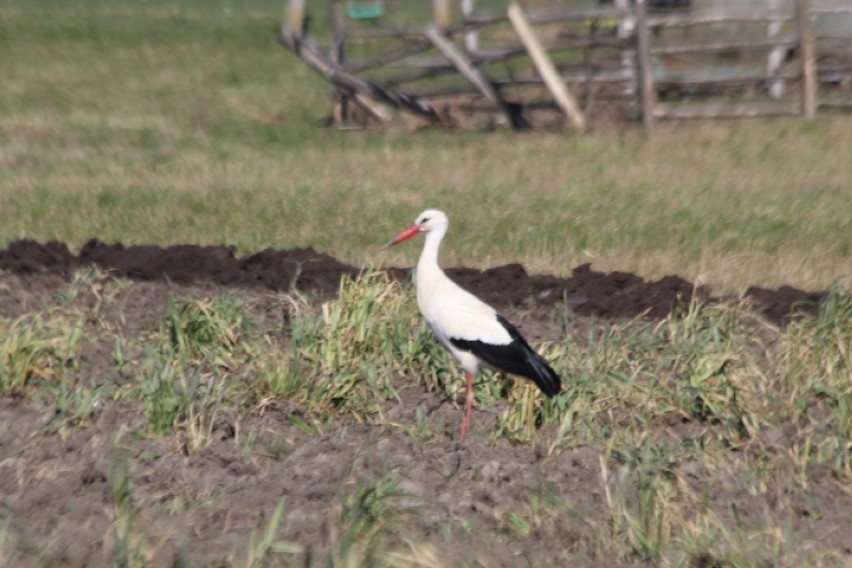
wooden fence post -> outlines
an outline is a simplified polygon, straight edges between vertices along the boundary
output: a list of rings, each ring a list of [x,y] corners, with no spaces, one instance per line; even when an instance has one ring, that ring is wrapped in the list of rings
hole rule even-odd
[[[639,93],[642,111],[643,126],[649,135],[654,129],[654,109],[656,102],[656,97],[654,79],[654,70],[652,63],[650,44],[650,37],[647,19],[645,0],[637,0],[635,7],[636,15],[636,29],[638,74],[640,84]]]
[[[786,54],[786,48],[779,46],[771,49],[767,58],[767,77],[769,80],[769,93],[772,98],[779,99],[783,96],[785,88],[784,81],[776,76],[782,65]],[[777,38],[781,33],[782,25],[781,21],[775,20],[771,20],[767,27],[767,39],[770,40]],[[767,0],[767,5],[770,16],[776,15],[782,8],[782,0]]]
[[[543,46],[531,27],[519,4],[514,0],[509,4],[508,16],[524,45],[541,77],[559,105],[565,113],[575,128],[581,131],[585,129],[585,118],[576,101],[569,91]]]
[[[301,36],[304,28],[304,14],[305,0],[289,0],[287,16],[287,22],[286,27],[289,33],[294,36]]]
[[[330,47],[330,57],[335,64],[342,65],[345,59],[344,47],[347,33],[345,9],[343,5],[343,0],[330,0],[329,9],[329,17],[332,34],[332,43]]]
[[[614,0],[614,5],[621,13],[617,30],[617,38],[627,41],[635,37],[635,17],[630,5],[630,0]],[[624,92],[625,96],[635,96],[638,87],[635,80],[637,64],[635,50],[624,48],[621,51],[621,59],[622,69],[629,74],[631,80],[627,82]]]
[[[450,0],[433,0],[434,20],[439,29],[444,30],[449,29],[451,22],[451,4]]]
[[[464,36],[466,50],[470,53],[476,53],[479,49],[479,37],[477,29],[466,29]],[[461,8],[464,18],[467,19],[474,12],[475,6],[475,0],[461,0]]]
[[[796,0],[796,12],[797,32],[799,41],[802,75],[802,102],[801,113],[807,120],[811,120],[815,117],[817,108],[817,93],[818,87],[816,63],[815,42],[810,21],[809,0]]]
[[[329,9],[329,15],[330,23],[333,35],[329,54],[331,62],[335,65],[340,67],[345,63],[345,53],[344,49],[346,37],[346,17],[343,4],[343,0],[330,0]],[[334,94],[334,98],[333,117],[336,124],[341,125],[347,121],[349,113],[349,97],[346,92],[337,89]]]

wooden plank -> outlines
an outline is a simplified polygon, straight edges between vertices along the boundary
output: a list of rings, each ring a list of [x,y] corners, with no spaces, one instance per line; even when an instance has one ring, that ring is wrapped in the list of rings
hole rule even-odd
[[[560,38],[550,41],[539,40],[547,51],[586,49],[605,48],[621,49],[633,46],[631,41],[615,37],[592,36],[577,38]],[[507,45],[505,46],[494,46],[480,49],[475,56],[470,58],[474,61],[486,61],[525,54],[526,50],[522,47],[517,45]]]
[[[512,111],[511,107],[505,103],[499,94],[480,72],[465,56],[442,32],[435,24],[427,28],[426,35],[433,44],[477,89],[493,106],[505,114],[510,124],[515,128],[524,128],[528,126],[520,115]]]
[[[585,22],[593,20],[609,21],[616,25],[626,12],[613,8],[592,9],[582,10],[558,9],[531,9],[526,12],[526,17],[531,24],[543,24],[564,21],[576,21]],[[480,12],[482,13],[471,14],[465,18],[465,22],[471,25],[485,26],[505,22],[508,18],[506,14]]]
[[[647,15],[649,27],[675,28],[734,23],[750,23],[767,25],[772,22],[786,23],[795,21],[792,14],[769,14],[763,12],[740,14],[712,14],[708,15],[676,14],[651,14]],[[632,15],[629,11],[612,8],[605,9],[580,10],[560,9],[531,9],[526,12],[528,21],[534,25],[561,21],[610,22],[616,25],[623,15]],[[479,12],[466,16],[465,23],[470,26],[485,26],[498,24],[506,21],[507,17],[503,14]],[[826,13],[849,13],[852,9],[825,10]]]
[[[713,86],[758,83],[767,80],[766,72],[757,69],[741,71],[730,71],[725,68],[715,70],[711,68],[699,68],[697,69],[657,74],[656,79],[657,86],[673,86],[680,85],[684,86],[701,85]],[[771,78],[781,80],[798,79],[801,75],[798,70],[782,70],[776,72]]]
[[[847,15],[852,14],[852,7],[841,8],[837,7],[833,8],[826,8],[810,7],[809,12],[813,15],[821,16],[826,15]]]
[[[594,20],[608,22],[614,25],[618,24],[622,17],[629,14],[629,10],[614,8],[603,8],[583,9],[579,10],[570,8],[543,8],[541,9],[530,9],[526,14],[529,21],[534,24],[538,24],[551,23],[559,21],[587,22]]]
[[[471,61],[476,64],[486,63],[508,59],[526,54],[526,51],[522,45],[515,44],[510,46],[494,46],[487,48],[481,49],[474,54],[470,54]]]
[[[848,94],[842,95],[837,94],[831,95],[824,95],[819,96],[818,104],[820,107],[833,108],[852,108],[852,95]]]
[[[600,24],[606,23],[616,27],[623,14],[630,15],[629,10],[609,9],[583,10],[537,10],[533,9],[525,12],[528,20],[532,25],[552,23],[562,21],[575,21],[590,24],[596,22]],[[508,22],[508,16],[504,13],[472,13],[463,17],[461,24],[454,26],[449,24],[445,30],[446,35],[451,36],[457,33],[466,33],[486,26],[504,23]],[[413,37],[422,36],[422,30],[418,28],[402,28],[381,25],[373,27],[351,30],[349,35],[354,38],[367,37],[400,36],[408,36]]]
[[[435,69],[457,69],[452,63],[448,62],[446,57],[438,56],[432,57],[425,57],[413,58],[398,64],[392,64],[388,67],[396,68],[400,68],[412,70]],[[430,43],[430,49],[434,48],[434,45]],[[475,64],[472,60],[470,64]]]
[[[566,115],[574,128],[581,131],[585,130],[585,118],[575,99],[568,89],[538,38],[527,21],[519,4],[514,0],[509,3],[507,15],[530,55],[535,66],[557,103]]]
[[[591,35],[587,37],[567,38],[559,38],[545,45],[550,49],[581,49],[604,48],[622,49],[631,45],[632,42],[624,38],[595,35]],[[596,28],[598,27],[591,24]]]
[[[697,103],[667,103],[657,104],[654,109],[654,116],[658,118],[681,119],[715,118],[726,117],[752,117],[786,115],[795,115],[799,113],[799,103],[795,101],[767,101],[763,102],[733,103],[719,102]]]
[[[789,14],[757,12],[745,14],[712,14],[694,15],[688,14],[648,15],[648,26],[653,27],[672,28],[701,26],[718,24],[741,23],[768,24],[774,22],[782,23],[792,22],[794,18]]]
[[[377,102],[371,98],[361,94],[355,93],[352,98],[356,104],[366,112],[381,122],[387,122],[391,121],[393,117],[387,106]]]
[[[279,43],[290,50],[299,57],[302,61],[336,87],[352,95],[359,95],[377,103],[385,104],[402,109],[422,117],[434,123],[440,122],[441,118],[434,108],[406,94],[386,89],[372,82],[364,80],[346,71],[332,62],[320,52],[314,42],[304,38],[299,34],[290,33],[285,27],[279,31],[278,39]]]
[[[653,55],[676,55],[692,53],[741,51],[760,51],[788,47],[796,47],[799,43],[798,38],[792,35],[779,35],[771,39],[751,40],[727,40],[715,42],[695,42],[655,46],[650,50]]]
[[[429,68],[418,70],[414,72],[395,75],[390,76],[382,81],[389,88],[395,88],[407,83],[415,82],[444,75],[451,73],[457,73],[457,69],[451,65],[446,65],[439,68]]]
[[[594,84],[613,84],[622,83],[634,80],[634,75],[620,68],[617,69],[598,71],[593,74],[590,82]],[[521,85],[528,85],[543,84],[543,81],[539,74],[530,72],[521,72],[506,78],[495,78],[490,82],[494,85],[501,88],[510,86],[514,83]],[[560,78],[567,83],[579,87],[590,81],[586,71],[580,69],[572,71],[560,71]]]
[[[561,39],[550,42],[541,42],[544,48],[548,52],[573,49],[590,49],[600,47],[622,48],[628,46],[630,42],[616,38],[577,38],[575,39]],[[522,45],[506,45],[483,48],[476,52],[467,54],[468,60],[475,65],[494,62],[528,55],[528,50]],[[427,58],[408,59],[401,66],[414,68],[437,67],[441,65],[436,58]],[[397,57],[387,54],[374,59],[378,61],[385,58],[388,63],[399,61],[409,56]],[[367,62],[354,64],[352,68],[363,69],[379,66]],[[432,47],[431,42],[426,45]],[[411,54],[415,54],[412,49]]]
[[[807,120],[812,120],[816,117],[818,89],[815,41],[810,21],[809,0],[796,0],[796,9],[797,31],[800,42],[800,55],[802,71],[802,91],[801,112]]]
[[[432,49],[432,43],[428,41],[424,40],[419,42],[409,44],[406,48],[386,53],[365,61],[351,62],[346,66],[349,71],[353,73],[357,73],[366,70],[391,65],[425,51]],[[405,67],[416,67],[416,64],[408,63]]]
[[[828,75],[835,74],[839,74],[848,72],[852,71],[852,62],[844,64],[822,64],[818,65],[818,70],[820,74]]]
[[[648,26],[645,2],[641,0],[635,4],[638,73],[639,79],[639,93],[642,112],[643,125],[646,132],[650,134],[654,128],[654,106],[656,102],[656,93],[654,83],[654,70],[652,64],[650,40],[650,35]]]
[[[439,87],[423,89],[411,93],[416,96],[421,100],[428,100],[441,97],[464,95],[474,95],[479,93],[473,86],[468,84],[463,86],[443,88]],[[550,100],[545,101],[529,100],[524,103],[524,109],[547,108],[556,112],[560,112]],[[518,86],[541,85],[542,81],[539,79],[528,84],[515,82],[505,82],[499,85],[494,86],[499,89],[518,87]],[[619,96],[615,96],[595,92],[596,101],[615,101],[622,102],[623,98]],[[490,107],[490,103],[484,103]]]
[[[592,84],[613,84],[622,83],[634,80],[634,76],[632,72],[628,72],[620,68],[616,69],[595,72],[591,79]],[[541,76],[522,73],[514,75],[512,78],[502,79],[496,79],[492,80],[492,84],[501,88],[510,86],[514,83],[521,85],[543,84]],[[588,76],[586,72],[581,70],[570,72],[562,71],[559,76],[566,82],[579,86],[585,84],[588,80]]]

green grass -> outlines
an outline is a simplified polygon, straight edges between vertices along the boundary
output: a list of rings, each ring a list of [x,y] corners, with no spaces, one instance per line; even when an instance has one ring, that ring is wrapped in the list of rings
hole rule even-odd
[[[519,260],[533,271],[565,273],[583,261],[604,269],[634,270],[652,278],[674,272],[735,293],[753,284],[825,288],[852,273],[848,194],[852,179],[844,149],[852,145],[848,117],[834,116],[809,125],[795,119],[664,125],[650,142],[633,127],[607,128],[586,137],[551,133],[339,132],[320,126],[330,109],[328,86],[273,40],[281,9],[277,2],[219,3],[207,9],[196,3],[24,3],[13,0],[0,7],[3,87],[0,102],[0,245],[17,238],[59,239],[78,247],[90,237],[129,243],[230,243],[245,253],[267,247],[314,246],[357,266],[412,263],[414,247],[380,255],[375,248],[427,206],[449,210],[453,224],[444,253],[445,263],[484,266]]]

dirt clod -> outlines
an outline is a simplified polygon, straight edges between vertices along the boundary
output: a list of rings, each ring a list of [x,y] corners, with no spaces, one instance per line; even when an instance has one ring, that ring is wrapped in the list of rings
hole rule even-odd
[[[93,239],[85,244],[77,256],[66,245],[56,242],[42,244],[29,240],[14,241],[6,251],[0,251],[0,269],[17,274],[47,274],[66,277],[76,268],[94,265],[112,272],[117,276],[145,281],[165,280],[181,284],[206,283],[281,291],[297,288],[324,300],[337,294],[341,277],[357,275],[358,269],[310,248],[287,250],[268,249],[245,257],[236,257],[234,247],[222,246],[176,245],[170,246],[109,244]],[[450,268],[446,272],[461,285],[499,309],[528,305],[551,306],[563,303],[579,315],[619,320],[642,316],[654,319],[663,318],[674,309],[685,309],[693,301],[718,301],[706,287],[699,287],[674,274],[655,281],[647,281],[635,274],[617,271],[609,273],[594,271],[589,263],[574,268],[570,277],[562,278],[549,275],[531,275],[518,263],[483,270],[470,268]],[[753,286],[744,293],[766,317],[776,323],[782,323],[796,314],[814,314],[827,295],[824,291],[809,292],[783,285],[777,291]],[[394,268],[388,271],[397,278],[409,278],[409,269]]]

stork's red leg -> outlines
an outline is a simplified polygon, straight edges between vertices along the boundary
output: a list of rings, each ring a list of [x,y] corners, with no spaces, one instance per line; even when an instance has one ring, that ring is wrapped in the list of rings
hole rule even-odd
[[[474,401],[473,378],[471,372],[466,372],[466,382],[467,390],[466,394],[465,411],[464,417],[461,428],[460,439],[464,439],[471,426]]]

